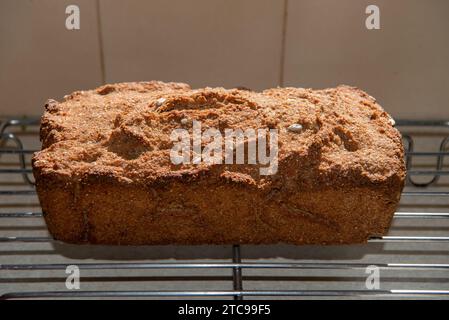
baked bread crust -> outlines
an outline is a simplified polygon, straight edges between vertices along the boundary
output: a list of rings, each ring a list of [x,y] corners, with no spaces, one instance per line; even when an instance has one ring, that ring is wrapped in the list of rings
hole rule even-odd
[[[296,88],[275,88],[259,92],[238,89],[208,88],[193,90],[185,83],[146,82],[110,84],[90,91],[78,91],[66,96],[62,102],[47,101],[41,123],[42,151],[35,153],[32,162],[38,195],[49,231],[55,239],[72,243],[139,245],[148,244],[259,244],[265,243],[316,244],[345,244],[366,242],[369,237],[383,235],[387,232],[401,195],[405,176],[404,154],[400,133],[393,127],[391,117],[377,104],[375,99],[359,89],[347,86],[320,90]],[[193,129],[184,119],[201,121],[204,128],[210,127],[219,129],[278,128],[278,169],[275,175],[260,175],[260,164],[172,164],[170,160],[170,132],[178,128]],[[287,129],[294,123],[303,127],[299,133]]]

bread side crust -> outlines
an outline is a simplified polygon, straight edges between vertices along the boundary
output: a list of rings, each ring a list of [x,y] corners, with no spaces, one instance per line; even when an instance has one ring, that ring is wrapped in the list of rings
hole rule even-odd
[[[212,183],[207,176],[195,181],[174,181],[158,186],[118,182],[114,177],[90,175],[76,183],[67,182],[57,177],[38,178],[38,193],[49,230],[55,239],[70,243],[112,244],[120,245],[169,244],[266,244],[275,243],[304,244],[346,244],[366,242],[370,237],[384,235],[388,230],[400,193],[389,193],[390,187],[348,187],[292,193],[287,196],[283,191],[269,195],[235,182]]]

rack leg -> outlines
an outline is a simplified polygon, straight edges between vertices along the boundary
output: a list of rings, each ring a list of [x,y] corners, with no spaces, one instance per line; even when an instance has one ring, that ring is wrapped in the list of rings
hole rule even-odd
[[[240,267],[236,267],[234,268],[233,269],[233,287],[235,291],[242,291],[243,287],[242,284],[242,272]],[[240,246],[238,245],[233,245],[233,263],[241,263]],[[234,296],[234,300],[243,300],[243,297],[239,295],[235,295],[237,296]]]

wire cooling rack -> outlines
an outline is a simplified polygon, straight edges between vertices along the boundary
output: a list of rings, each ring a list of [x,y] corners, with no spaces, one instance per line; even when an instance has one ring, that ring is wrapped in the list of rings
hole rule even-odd
[[[47,234],[36,195],[30,164],[31,153],[39,149],[37,118],[18,119],[3,119],[0,128],[0,299],[53,298],[223,298],[231,299],[280,298],[449,298],[449,165],[449,121],[397,121],[396,125],[403,133],[408,173],[406,187],[403,193],[400,208],[395,214],[392,229],[387,236],[371,239],[367,244],[352,246],[223,246],[175,247],[165,246],[132,247],[78,246],[56,242]],[[71,290],[66,287],[66,267],[76,264],[81,274],[81,290]],[[367,267],[377,267],[380,273],[380,286],[373,288],[366,286]]]

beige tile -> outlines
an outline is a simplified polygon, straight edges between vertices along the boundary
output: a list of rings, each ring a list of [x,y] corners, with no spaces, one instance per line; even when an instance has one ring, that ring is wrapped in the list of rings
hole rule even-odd
[[[110,82],[154,79],[168,81],[184,81],[195,87],[204,86],[223,86],[227,87],[242,86],[258,89],[274,86],[279,83],[282,24],[283,12],[283,1],[261,0],[195,0],[191,1],[179,0],[131,1],[109,0],[101,0],[101,7],[105,54],[106,80]]]
[[[417,0],[375,1],[347,0],[343,1],[327,0],[289,1],[285,66],[285,85],[312,87],[326,87],[344,83],[357,86],[367,91],[378,99],[385,109],[395,117],[408,118],[449,118],[449,101],[446,96],[449,91],[449,0],[433,0],[425,1]],[[381,30],[366,30],[365,25],[365,9],[368,4],[378,4],[381,12]]]
[[[72,0],[68,1],[52,0],[29,1],[25,0],[1,0],[0,6],[0,115],[40,115],[43,110],[43,104],[47,98],[60,98],[65,94],[75,90],[96,86],[101,83],[101,75],[95,1],[85,0]],[[80,30],[72,31],[67,30],[65,26],[65,7],[70,4],[78,4],[80,9]]]

